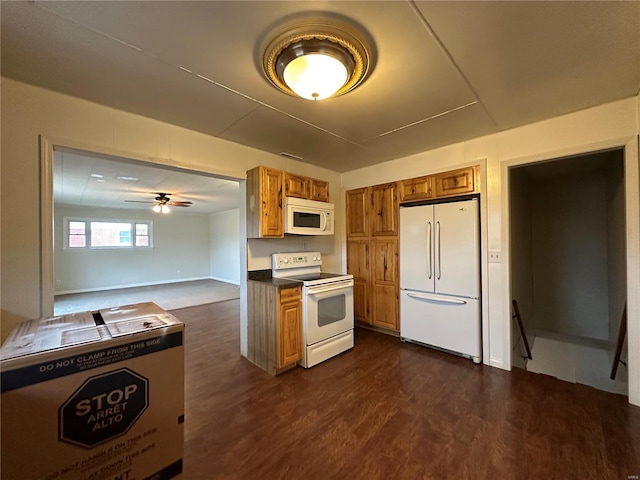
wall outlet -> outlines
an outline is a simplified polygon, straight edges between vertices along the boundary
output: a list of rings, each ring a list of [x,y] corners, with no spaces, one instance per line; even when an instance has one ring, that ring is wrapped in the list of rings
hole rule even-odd
[[[488,253],[488,262],[491,263],[501,263],[502,259],[502,252],[499,250],[489,250]]]
[[[57,279],[56,281],[56,285],[59,286],[61,285],[61,280]]]

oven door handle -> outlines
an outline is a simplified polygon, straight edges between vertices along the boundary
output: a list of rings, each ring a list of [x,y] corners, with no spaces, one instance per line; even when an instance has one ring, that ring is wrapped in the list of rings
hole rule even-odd
[[[341,282],[327,286],[323,286],[311,287],[307,289],[306,293],[309,295],[313,295],[342,289],[346,288],[353,287],[354,283],[353,280],[348,280],[350,281]]]

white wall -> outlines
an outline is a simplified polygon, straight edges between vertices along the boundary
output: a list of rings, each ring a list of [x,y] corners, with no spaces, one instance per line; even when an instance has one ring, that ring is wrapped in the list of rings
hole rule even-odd
[[[486,242],[483,246],[483,297],[488,302],[483,334],[488,345],[489,364],[507,369],[511,368],[510,273],[508,194],[509,187],[508,172],[509,167],[619,146],[625,146],[627,243],[629,315],[629,398],[632,403],[640,405],[640,299],[637,294],[640,289],[640,205],[638,155],[638,139],[640,114],[637,96],[498,133],[345,173],[342,178],[344,190],[444,171],[463,165],[470,165],[486,159],[486,174],[482,181],[482,197],[487,209],[485,222]],[[502,263],[487,263],[487,249],[502,252]]]
[[[48,198],[40,209],[41,172],[40,153],[42,136],[44,163],[43,178],[47,178],[47,157],[54,146],[62,146],[217,175],[233,179],[244,180],[248,169],[261,164],[330,182],[330,196],[340,205],[340,174],[332,171],[257,150],[186,129],[4,78],[0,80],[1,149],[1,247],[2,269],[0,277],[2,339],[20,321],[52,315],[52,305],[41,305],[42,294],[53,297],[53,252],[47,252],[47,219],[41,223],[41,210],[46,216]],[[341,245],[342,238],[339,231],[324,254],[329,265],[343,264]],[[241,265],[241,344],[246,346],[246,270]],[[337,223],[344,224],[340,208],[335,218]],[[240,232],[246,232],[242,215]],[[51,185],[47,185],[46,193],[51,196]],[[41,250],[41,237],[45,243]],[[240,190],[244,193],[244,181]],[[259,253],[268,258],[265,251]]]
[[[212,279],[240,285],[240,255],[239,244],[241,243],[240,230],[240,213],[239,209],[235,209],[210,215],[210,275]]]
[[[536,328],[566,335],[586,337],[603,340],[608,340],[608,286],[607,263],[607,211],[605,173],[602,169],[583,172],[573,172],[562,175],[531,179],[530,184],[531,204],[534,323]]]
[[[209,278],[209,216],[204,214],[195,214],[183,212],[173,212],[167,215],[154,214],[150,209],[144,210],[93,208],[77,206],[57,206],[55,210],[54,233],[54,268],[56,293],[66,293],[120,288],[128,286],[149,285],[179,281]],[[64,227],[63,217],[153,221],[153,249],[119,249],[85,250],[64,249],[63,231]]]

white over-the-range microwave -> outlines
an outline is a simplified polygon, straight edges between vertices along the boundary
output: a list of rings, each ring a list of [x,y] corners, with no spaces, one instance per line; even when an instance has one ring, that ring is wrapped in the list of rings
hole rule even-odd
[[[286,234],[309,235],[334,235],[334,204],[310,200],[291,197],[285,197],[284,206],[284,230]]]

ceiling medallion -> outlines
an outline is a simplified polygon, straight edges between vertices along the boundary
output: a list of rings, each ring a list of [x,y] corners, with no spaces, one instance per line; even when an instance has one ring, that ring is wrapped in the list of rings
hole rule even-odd
[[[357,86],[363,81],[369,72],[371,63],[370,49],[351,27],[330,25],[327,21],[312,20],[290,26],[271,38],[263,52],[263,70],[270,82],[282,91],[290,95],[315,100],[343,95]]]

